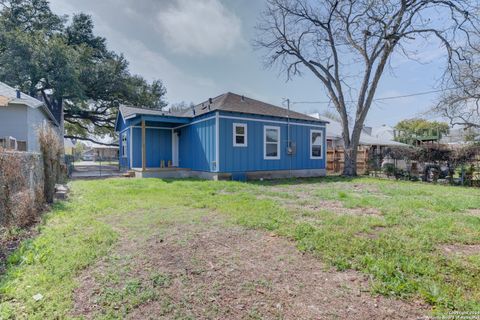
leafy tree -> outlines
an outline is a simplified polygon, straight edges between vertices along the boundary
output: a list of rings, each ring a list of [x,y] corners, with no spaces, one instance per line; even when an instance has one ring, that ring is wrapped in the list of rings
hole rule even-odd
[[[265,62],[267,66],[278,66],[288,79],[309,72],[318,80],[319,88],[325,90],[341,118],[345,148],[345,164],[343,174],[349,176],[356,175],[357,148],[364,123],[376,94],[378,86],[385,70],[391,59],[401,54],[409,57],[413,47],[417,49],[436,40],[442,44],[450,66],[458,59],[463,59],[463,49],[469,44],[470,36],[478,30],[478,2],[474,0],[353,0],[348,1],[334,0],[267,0],[267,6],[260,19],[256,45],[265,51]],[[354,120],[350,126],[349,116]]]
[[[98,137],[114,137],[114,124],[119,105],[126,104],[160,109],[166,106],[165,96],[167,91],[159,79],[149,83],[141,77],[130,73],[128,67],[128,61],[121,55],[107,49],[106,39],[95,35],[93,31],[94,25],[91,17],[83,13],[75,14],[70,21],[65,17],[60,17],[51,11],[47,0],[0,0],[0,80],[13,86],[18,86],[30,95],[42,98],[55,115],[65,121],[65,137],[98,142]]]
[[[448,123],[442,122],[433,121],[429,121],[424,119],[418,119],[414,118],[400,121],[395,127],[397,134],[394,140],[401,142],[410,144],[414,144],[414,142],[423,137],[430,136],[437,136],[439,140],[444,135],[449,133],[449,127]]]
[[[184,112],[182,111],[190,110],[195,107],[195,104],[192,102],[188,103],[184,101],[180,101],[182,102],[172,104],[169,109],[172,112]]]

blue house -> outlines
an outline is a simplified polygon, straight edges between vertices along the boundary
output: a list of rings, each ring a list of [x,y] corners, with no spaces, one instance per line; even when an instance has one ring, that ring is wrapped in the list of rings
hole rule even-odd
[[[190,109],[178,112],[163,111],[141,108],[121,106],[116,123],[116,130],[119,134],[120,165],[123,170],[134,172],[137,177],[159,177],[163,178],[196,177],[211,179],[246,179],[325,176],[326,158],[325,130],[326,122],[300,113],[232,93],[228,93],[210,99]]]

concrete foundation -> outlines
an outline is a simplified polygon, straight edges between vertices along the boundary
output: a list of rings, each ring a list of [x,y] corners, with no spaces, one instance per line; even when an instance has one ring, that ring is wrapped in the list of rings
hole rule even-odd
[[[209,180],[232,180],[232,173],[222,173],[210,172],[194,171],[187,169],[174,168],[176,169],[147,169],[146,171],[134,170],[136,178],[149,178],[172,179],[195,178]],[[244,172],[246,180],[274,179],[289,178],[322,177],[326,175],[326,169],[305,169],[303,170],[280,170],[264,171]]]
[[[320,177],[326,175],[326,169],[304,169],[302,170],[282,170],[262,171],[246,172],[247,181],[248,180],[271,179],[292,178]]]

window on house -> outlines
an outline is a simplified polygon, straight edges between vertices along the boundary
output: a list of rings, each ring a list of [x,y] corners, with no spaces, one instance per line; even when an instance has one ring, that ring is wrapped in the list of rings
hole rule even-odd
[[[17,150],[20,151],[27,151],[27,142],[25,141],[17,141]]]
[[[123,134],[122,132],[122,157],[126,157],[127,155],[127,135],[125,131]]]
[[[269,160],[280,159],[280,127],[264,126],[264,159]]]
[[[245,124],[234,123],[233,126],[233,146],[238,147],[246,147],[247,145],[247,125]]]
[[[323,158],[323,131],[317,130],[310,130],[310,158],[313,159],[319,159]]]

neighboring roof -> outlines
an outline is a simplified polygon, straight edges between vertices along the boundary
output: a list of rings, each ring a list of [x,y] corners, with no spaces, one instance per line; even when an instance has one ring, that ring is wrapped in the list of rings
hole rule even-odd
[[[22,92],[21,93],[21,98],[17,98],[17,93],[16,89],[2,82],[0,82],[0,95],[9,99],[9,103],[26,105],[33,108],[36,108],[44,104],[43,102],[26,94]]]
[[[395,129],[392,127],[387,125],[383,125],[379,127],[374,127],[372,130],[372,136],[380,139],[391,140],[393,140],[395,135],[394,133]]]
[[[17,90],[14,88],[0,81],[0,99],[1,105],[5,106],[9,104],[13,104],[24,105],[35,109],[40,107],[48,117],[58,125],[58,122],[53,115],[47,106],[41,101],[22,92],[20,92],[20,98],[17,98]]]
[[[474,136],[473,140],[475,141],[479,141],[480,139],[480,129],[472,128],[471,127],[471,131],[460,128],[456,127],[458,128],[454,128],[450,129],[448,134],[441,137],[440,143],[457,144],[461,144],[466,143],[466,139],[467,135],[472,135]]]
[[[71,148],[75,147],[75,145],[72,141],[71,139],[64,139],[64,147],[67,148]]]
[[[285,118],[289,116],[292,119],[304,120],[309,121],[326,122],[305,114],[293,111],[280,107],[260,101],[229,92],[194,106],[195,114],[192,109],[175,112],[133,107],[127,106],[121,106],[120,111],[124,119],[134,115],[152,115],[186,117],[190,118],[202,115],[216,110],[248,114],[282,117]]]
[[[391,146],[407,146],[406,144],[400,143],[387,138],[375,137],[364,132],[362,132],[360,136],[360,145],[368,145]],[[326,128],[326,133],[327,139],[342,139],[342,135],[343,129],[341,123],[321,115],[317,113],[311,115],[317,117],[321,120],[327,121],[329,122]]]
[[[7,97],[3,96],[0,96],[0,106],[4,107],[7,106],[11,99]]]

